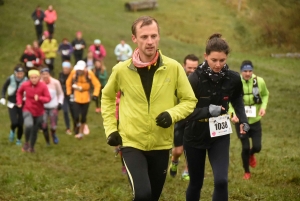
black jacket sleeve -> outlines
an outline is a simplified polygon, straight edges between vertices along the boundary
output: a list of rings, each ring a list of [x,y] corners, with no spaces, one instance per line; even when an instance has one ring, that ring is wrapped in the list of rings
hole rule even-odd
[[[5,98],[7,89],[10,83],[10,77],[8,77],[8,78],[5,82],[2,88],[2,91],[1,96],[2,94],[1,98]]]
[[[243,99],[243,87],[240,76],[237,74],[238,75],[234,75],[234,90],[233,94],[231,98],[231,103],[234,109],[236,114],[239,119],[240,123],[248,123],[248,120],[245,113],[245,109]]]
[[[208,107],[197,108],[197,106],[192,113],[187,117],[183,120],[181,120],[185,122],[188,121],[194,121],[202,119],[211,117],[209,113],[209,111]],[[196,72],[193,72],[188,78],[193,90],[196,97],[198,99],[199,95],[200,96],[197,92],[197,88],[199,83],[199,78]]]

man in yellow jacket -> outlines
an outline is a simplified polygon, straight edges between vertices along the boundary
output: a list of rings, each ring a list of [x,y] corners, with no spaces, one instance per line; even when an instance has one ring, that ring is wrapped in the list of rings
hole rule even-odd
[[[86,123],[86,118],[88,111],[90,100],[90,93],[91,85],[93,85],[94,89],[92,97],[93,100],[97,100],[100,92],[101,85],[94,73],[86,68],[86,63],[83,61],[78,61],[73,70],[70,74],[66,82],[66,92],[68,97],[72,103],[73,117],[76,125],[75,132],[77,135],[74,136],[80,140],[83,136],[83,130]],[[81,119],[79,118],[81,114]]]
[[[172,147],[173,141],[174,123],[188,116],[194,109],[197,101],[182,66],[174,60],[163,55],[158,49],[158,44],[160,39],[158,22],[152,17],[145,16],[137,19],[132,26],[132,40],[138,47],[134,52],[132,58],[120,63],[113,67],[112,73],[107,84],[103,90],[102,103],[102,114],[104,121],[104,126],[108,144],[112,146],[119,146],[122,151],[122,157],[128,173],[133,192],[133,201],[143,200],[155,201],[159,199],[166,178],[169,156],[169,152]],[[119,124],[117,127],[117,121],[115,117],[115,99],[117,91],[121,91],[121,95],[119,109]],[[174,99],[175,93],[181,102],[176,106]]]
[[[44,61],[46,65],[47,65],[50,70],[51,75],[53,76],[54,67],[54,63],[56,56],[58,48],[58,45],[57,40],[52,38],[52,36],[46,35],[47,38],[45,39],[41,45],[41,49],[44,53],[45,55],[45,59]]]

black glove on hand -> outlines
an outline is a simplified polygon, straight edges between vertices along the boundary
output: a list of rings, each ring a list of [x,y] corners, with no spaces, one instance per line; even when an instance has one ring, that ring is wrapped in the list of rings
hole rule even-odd
[[[245,133],[247,134],[239,134],[239,138],[242,139],[244,139],[248,137],[248,132],[250,129],[250,125],[247,123],[241,123],[245,126],[243,126],[243,131],[247,132]]]
[[[62,104],[60,102],[57,107],[57,110],[61,110],[62,108]]]
[[[93,96],[92,99],[92,100],[97,101],[98,99],[98,97],[97,96]]]
[[[163,128],[167,128],[171,126],[172,124],[172,119],[169,113],[167,112],[163,112],[157,116],[156,119],[156,125],[161,127]]]
[[[119,131],[116,131],[112,133],[108,136],[107,140],[107,144],[111,146],[115,146],[122,145],[122,139],[119,133],[117,132]]]

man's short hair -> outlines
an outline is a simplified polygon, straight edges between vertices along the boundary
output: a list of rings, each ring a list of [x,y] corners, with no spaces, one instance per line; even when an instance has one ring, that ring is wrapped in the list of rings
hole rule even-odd
[[[133,35],[136,36],[136,27],[138,23],[142,22],[142,23],[139,28],[142,28],[144,26],[150,25],[154,22],[155,22],[158,28],[158,33],[159,31],[159,26],[157,20],[155,18],[148,16],[143,16],[139,17],[137,20],[136,19],[133,23],[131,28],[132,32]]]
[[[186,60],[198,61],[199,63],[199,59],[196,55],[192,54],[187,55],[184,59],[184,64],[186,64]]]

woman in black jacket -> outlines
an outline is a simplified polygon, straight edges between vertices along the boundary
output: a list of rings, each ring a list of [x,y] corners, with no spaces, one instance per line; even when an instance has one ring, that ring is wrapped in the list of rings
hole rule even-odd
[[[184,135],[184,148],[189,169],[190,181],[186,194],[186,201],[199,201],[200,197],[200,193],[203,183],[205,167],[206,152],[207,152],[214,176],[214,186],[213,201],[228,201],[228,175],[229,157],[230,133],[232,132],[229,115],[227,115],[229,102],[231,102],[241,123],[241,135],[245,135],[249,127],[245,113],[242,96],[243,92],[241,80],[239,74],[229,69],[226,63],[229,47],[226,41],[221,38],[221,34],[214,34],[208,38],[205,55],[205,61],[188,77],[198,102],[194,111],[186,120]]]

